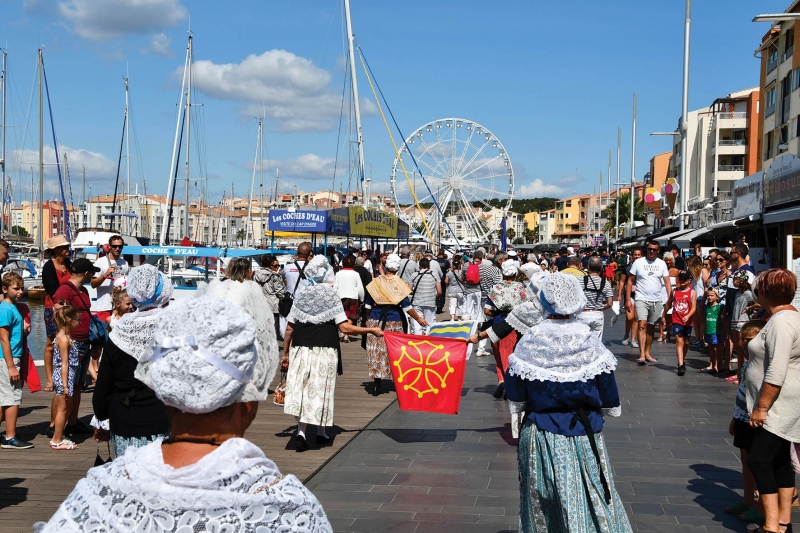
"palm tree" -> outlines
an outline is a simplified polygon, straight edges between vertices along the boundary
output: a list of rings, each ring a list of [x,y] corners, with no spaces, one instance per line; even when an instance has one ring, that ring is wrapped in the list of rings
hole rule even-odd
[[[604,231],[612,231],[616,223],[617,203],[619,200],[619,221],[620,225],[629,222],[631,205],[631,197],[629,193],[622,193],[619,197],[614,199],[609,206],[603,213],[603,216],[609,220],[604,227]],[[634,220],[639,221],[644,221],[646,217],[644,213],[644,204],[638,196],[634,196]]]

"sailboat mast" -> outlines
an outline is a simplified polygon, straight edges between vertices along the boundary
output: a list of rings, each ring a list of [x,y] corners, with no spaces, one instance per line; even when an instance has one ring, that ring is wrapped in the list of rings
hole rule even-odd
[[[43,151],[43,63],[42,48],[38,49],[38,84],[39,126],[39,199],[37,233],[37,239],[36,243],[39,250],[39,254],[43,254],[43,231],[44,227],[43,220],[43,190],[44,174]]]
[[[125,96],[126,100],[125,107],[125,116],[126,130],[125,134],[126,140],[126,155],[127,177],[127,185],[126,189],[127,193],[126,198],[126,215],[129,214],[131,205],[130,204],[130,142],[129,127],[130,123],[129,108],[129,86],[128,79],[126,76],[125,81]],[[131,235],[131,225],[130,218],[127,218],[126,223],[126,233]]]
[[[2,194],[2,210],[0,213],[0,236],[4,233],[5,229],[6,185],[6,99],[7,76],[6,72],[7,52],[2,49],[2,71],[0,74],[0,83],[2,83],[2,95],[0,101],[0,113],[2,113],[2,125],[0,131],[2,138],[2,143],[0,146],[0,179],[3,181],[0,184],[0,194]]]
[[[190,144],[191,130],[190,126],[191,120],[191,102],[192,80],[192,60],[193,62],[192,36],[189,34],[188,45],[188,82],[186,98],[186,110],[185,114],[186,120],[186,127],[185,182],[185,206],[183,230],[183,235],[188,237],[189,231],[189,210],[190,158]]]
[[[168,189],[166,198],[168,218],[171,215],[171,210],[172,206],[170,200],[172,197],[172,191],[175,186],[174,182],[176,178],[173,174],[176,170],[176,159],[180,151],[179,143],[181,124],[183,118],[181,114],[183,103],[183,99],[190,54],[188,46],[187,53],[178,107],[178,116],[177,120],[170,168],[168,182]],[[164,246],[169,237],[166,229],[169,225],[169,220],[167,219],[163,225],[160,240],[160,245]],[[191,43],[191,37],[189,42]]]
[[[260,184],[260,194],[259,217],[260,222],[259,225],[260,232],[259,239],[259,244],[264,244],[264,223],[263,219],[264,213],[264,203],[263,190],[264,186],[263,165],[264,160],[263,155],[263,139],[262,137],[260,147],[260,160],[259,164]],[[259,128],[262,132],[262,125],[261,125],[263,118],[259,122]]]
[[[252,234],[252,209],[255,178],[257,170],[257,163],[259,155],[261,141],[262,127],[262,121],[259,117],[258,126],[258,130],[256,151],[251,182],[251,186],[248,201],[248,211],[245,229],[245,247],[249,247]]]
[[[361,119],[354,51],[354,36],[352,28],[349,0],[344,0],[348,42],[352,91],[353,95],[354,110],[356,125],[357,144],[359,161],[358,173],[362,190],[363,200],[363,205],[367,205],[368,201],[364,174],[365,170]]]
[[[84,215],[86,207],[85,188],[85,166],[86,165],[82,166],[81,189],[81,201],[79,209],[79,217],[80,215],[79,227],[86,227],[86,223],[88,220],[84,221]]]

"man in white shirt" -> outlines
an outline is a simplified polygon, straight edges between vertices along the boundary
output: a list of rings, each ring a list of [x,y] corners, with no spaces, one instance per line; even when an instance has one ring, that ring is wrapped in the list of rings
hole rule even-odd
[[[303,242],[298,246],[295,261],[286,265],[283,271],[283,275],[287,292],[291,294],[293,298],[303,291],[308,285],[302,282],[300,274],[302,269],[304,269],[308,261],[313,257],[311,242]]]
[[[638,332],[640,356],[636,362],[640,365],[644,365],[648,362],[657,362],[650,353],[655,326],[662,318],[664,307],[662,296],[662,283],[666,290],[668,300],[672,294],[672,287],[666,262],[657,257],[661,246],[655,241],[649,241],[646,246],[646,256],[636,260],[631,267],[627,282],[626,293],[626,310],[631,311],[634,306],[631,299],[634,279],[636,284],[636,294],[635,307],[639,328]]]
[[[96,289],[97,298],[91,305],[91,313],[104,322],[112,313],[113,303],[111,294],[116,283],[127,276],[129,271],[129,264],[120,256],[124,246],[123,238],[117,234],[109,238],[109,253],[97,259],[93,265],[100,270],[91,281],[91,286]]]
[[[410,252],[408,247],[403,247],[400,252],[401,261],[400,266],[397,272],[397,275],[410,285],[416,274],[419,270],[417,263],[410,259]]]

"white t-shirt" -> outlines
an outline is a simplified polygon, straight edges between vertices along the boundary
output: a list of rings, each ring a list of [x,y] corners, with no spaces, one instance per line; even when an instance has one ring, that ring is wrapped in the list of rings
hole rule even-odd
[[[662,302],[662,296],[661,291],[663,282],[663,278],[669,276],[669,271],[664,261],[657,258],[651,262],[644,257],[636,260],[631,267],[630,274],[636,276],[636,301],[643,301]]]
[[[305,268],[306,260],[298,260],[294,262],[286,264],[283,271],[283,277],[285,282],[286,290],[294,298],[307,288],[308,284],[303,280],[298,281],[300,274],[299,266]]]
[[[121,257],[113,262],[108,255],[98,259],[94,262],[94,266],[101,269],[94,278],[105,276],[112,262],[114,263],[115,269],[110,279],[104,280],[102,284],[96,288],[97,298],[91,305],[91,312],[110,311],[113,307],[111,293],[114,287],[114,283],[121,278],[127,277],[129,270],[129,264]]]

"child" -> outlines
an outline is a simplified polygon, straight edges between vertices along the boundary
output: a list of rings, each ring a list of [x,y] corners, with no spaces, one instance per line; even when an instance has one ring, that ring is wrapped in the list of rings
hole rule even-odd
[[[733,306],[731,325],[731,335],[734,348],[739,358],[739,374],[741,374],[742,364],[746,359],[746,354],[741,345],[740,335],[740,330],[749,321],[748,309],[754,302],[754,298],[749,281],[749,276],[748,272],[744,270],[740,270],[734,275],[733,284],[738,289]],[[730,381],[735,381],[742,378],[733,375],[726,379]]]
[[[16,302],[23,292],[23,280],[17,273],[9,272],[2,277],[2,287],[3,299],[0,305],[0,344],[3,354],[4,364],[0,364],[0,414],[4,415],[6,422],[6,433],[0,440],[0,448],[9,449],[27,449],[35,447],[32,443],[21,440],[16,437],[16,423],[22,396],[22,383],[20,375],[20,365],[23,352],[24,325],[22,316],[16,306]]]
[[[677,375],[682,376],[686,374],[685,359],[688,351],[690,338],[696,311],[696,294],[692,286],[692,277],[690,273],[684,270],[679,272],[676,277],[677,287],[671,296],[672,310],[672,331],[675,336],[678,365]]]
[[[71,337],[71,333],[80,323],[80,311],[67,304],[56,310],[54,318],[58,328],[54,341],[53,372],[53,381],[56,395],[55,402],[54,433],[53,438],[50,442],[50,447],[55,450],[73,450],[78,449],[78,445],[63,436],[67,421],[67,417],[72,407],[72,396],[79,385],[80,367],[80,352]]]
[[[112,312],[106,320],[110,332],[114,325],[124,314],[131,312],[133,309],[132,299],[128,296],[127,291],[124,287],[115,287],[112,292]]]
[[[719,340],[717,333],[717,326],[721,310],[721,306],[719,302],[719,296],[717,290],[708,290],[706,310],[706,318],[705,341],[708,346],[710,361],[709,366],[702,371],[712,374],[717,374],[719,366],[720,347]]]
[[[764,522],[764,517],[756,507],[756,502],[754,497],[755,481],[748,465],[748,450],[752,441],[753,435],[756,430],[750,426],[746,398],[746,373],[748,353],[747,348],[750,341],[757,336],[766,324],[765,320],[752,320],[745,323],[740,329],[740,350],[739,355],[744,361],[740,367],[741,375],[734,406],[734,414],[729,426],[729,433],[734,437],[733,445],[740,449],[744,494],[744,500],[725,508],[725,512],[731,514],[739,514],[741,520],[749,522]]]

